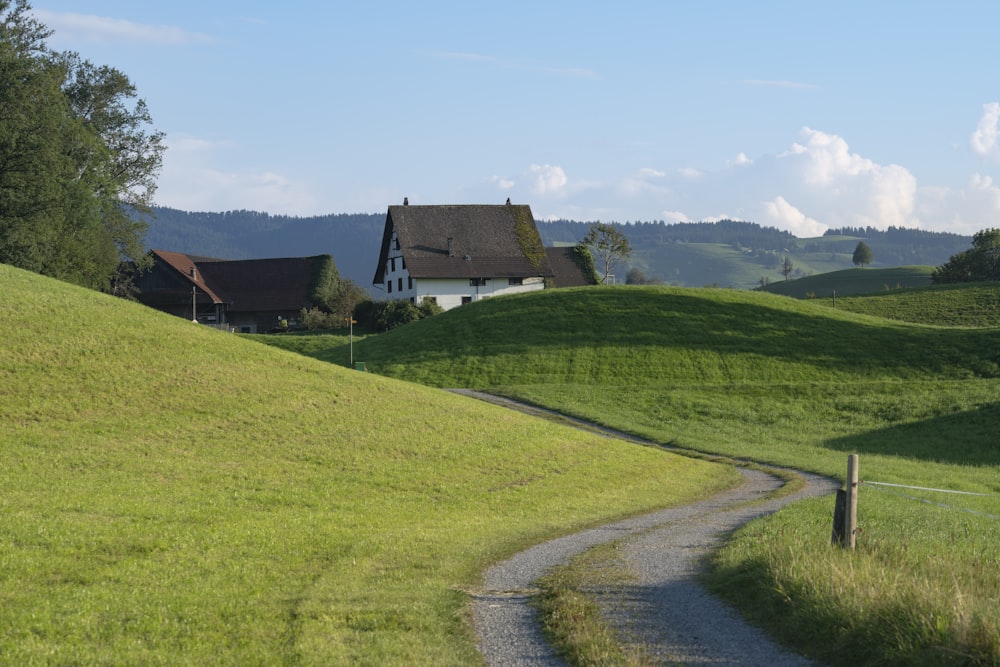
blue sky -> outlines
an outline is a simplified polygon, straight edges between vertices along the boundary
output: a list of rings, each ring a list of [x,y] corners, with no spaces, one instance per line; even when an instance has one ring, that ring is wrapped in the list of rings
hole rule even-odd
[[[911,227],[968,234],[1000,224],[1000,72],[996,55],[1000,2],[665,2],[381,2],[214,0],[33,0],[34,15],[55,31],[49,45],[122,70],[137,85],[168,145],[155,203],[191,211],[258,210],[276,214],[379,213],[406,197],[414,204],[517,202],[530,204],[537,219],[625,221],[744,219],[809,237],[841,226]]]

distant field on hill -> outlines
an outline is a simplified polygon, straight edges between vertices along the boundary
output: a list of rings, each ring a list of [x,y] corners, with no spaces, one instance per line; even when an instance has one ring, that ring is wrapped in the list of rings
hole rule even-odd
[[[788,280],[773,281],[760,289],[765,292],[803,299],[808,298],[829,299],[862,294],[868,294],[931,286],[931,277],[934,267],[926,266],[912,266],[880,269],[868,268],[858,268],[835,271]]]
[[[902,321],[943,326],[972,327],[1000,327],[1000,283],[988,283],[935,285],[924,288],[896,290],[837,299],[835,306],[839,309]]]
[[[488,564],[547,537],[704,494],[735,483],[736,474],[726,467],[583,433],[432,388],[344,368],[275,349],[129,303],[0,265],[0,489],[0,661],[6,664],[259,665],[469,665],[480,660],[466,616],[468,596]]]

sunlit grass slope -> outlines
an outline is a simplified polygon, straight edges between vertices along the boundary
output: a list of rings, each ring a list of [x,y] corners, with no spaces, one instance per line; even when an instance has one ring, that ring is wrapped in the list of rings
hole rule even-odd
[[[883,291],[879,293],[836,299],[836,308],[849,311],[909,322],[947,326],[986,327],[1000,327],[1000,282],[985,282],[972,284],[943,284],[916,289]],[[833,306],[832,300],[817,301]]]
[[[439,386],[487,387],[510,384],[619,385],[770,385],[803,382],[934,380],[1000,376],[1000,350],[994,345],[1000,338],[996,331],[967,331],[915,326],[833,310],[821,305],[762,293],[734,290],[618,287],[551,290],[511,298],[486,300],[357,343],[354,354],[380,373]]]
[[[203,665],[474,664],[479,660],[466,616],[467,594],[487,564],[543,537],[714,490],[735,481],[730,469],[589,435],[427,387],[340,368],[202,327],[128,303],[0,265],[0,664],[61,664]]]
[[[860,453],[863,480],[986,494],[958,496],[907,488],[901,497],[868,485],[861,489],[859,548],[853,557],[828,547],[833,509],[830,499],[806,502],[753,525],[719,555],[715,586],[795,646],[834,664],[1000,664],[1000,543],[996,539],[1000,508],[1000,329],[940,327],[905,323],[758,292],[706,289],[616,287],[550,291],[481,302],[363,341],[356,352],[378,372],[441,386],[468,386],[504,393],[655,439],[705,451],[802,468],[843,478],[848,453]]]

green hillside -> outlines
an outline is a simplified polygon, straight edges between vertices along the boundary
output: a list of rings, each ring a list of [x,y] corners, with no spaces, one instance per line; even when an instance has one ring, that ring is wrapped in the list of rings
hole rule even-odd
[[[619,286],[547,291],[479,302],[360,342],[354,352],[376,372],[432,385],[475,387],[501,393],[658,440],[713,453],[792,466],[843,478],[847,453],[859,453],[864,480],[918,487],[894,495],[866,485],[861,490],[859,547],[854,556],[829,548],[831,500],[806,501],[749,527],[718,555],[711,585],[791,645],[830,664],[996,664],[1000,659],[1000,545],[994,537],[1000,510],[1000,330],[917,325],[852,313],[817,302],[749,291]],[[341,339],[331,337],[328,359],[344,354]],[[958,490],[986,495],[947,495],[927,489]]]
[[[842,298],[838,297],[835,305],[838,309],[908,322],[947,326],[990,327],[1000,327],[1000,282],[987,283],[934,285],[917,289],[891,290],[867,295]],[[834,305],[831,301],[825,300],[820,302]]]
[[[803,299],[809,298],[830,299],[853,295],[878,293],[895,290],[925,287],[931,284],[931,277],[934,267],[926,266],[879,268],[855,268],[817,274],[795,279],[777,281],[760,288],[760,291]]]
[[[740,290],[623,286],[550,290],[509,298],[486,300],[356,343],[355,355],[379,373],[433,385],[487,388],[508,385],[546,384],[599,386],[683,384],[713,385],[922,380],[963,380],[983,375],[979,368],[1000,362],[996,331],[946,331],[889,322],[836,310],[817,303]]]
[[[3,664],[240,665],[468,665],[479,659],[466,617],[467,594],[489,563],[550,536],[712,491],[735,482],[732,469],[585,434],[428,387],[340,368],[186,322],[139,306],[0,265],[0,512],[0,660]]]

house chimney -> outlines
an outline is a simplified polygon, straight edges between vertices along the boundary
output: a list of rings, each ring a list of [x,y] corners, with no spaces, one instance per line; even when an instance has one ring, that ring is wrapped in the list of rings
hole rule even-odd
[[[195,282],[197,282],[197,270],[195,266],[190,267],[190,275],[191,279]]]
[[[404,199],[403,204],[404,206],[408,206],[408,197],[405,197],[404,195]]]
[[[448,254],[449,258],[454,256],[454,251],[453,238],[448,236],[447,241],[448,250]]]
[[[511,201],[509,197],[506,200],[506,205],[511,205]]]

